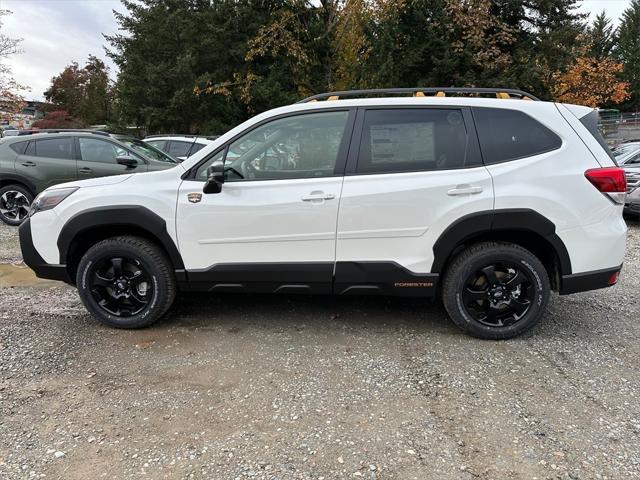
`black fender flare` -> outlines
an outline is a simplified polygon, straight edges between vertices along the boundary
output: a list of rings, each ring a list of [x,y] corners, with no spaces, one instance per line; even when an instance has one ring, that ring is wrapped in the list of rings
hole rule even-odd
[[[5,183],[5,181],[14,182],[24,185],[30,190],[31,194],[35,196],[38,193],[35,185],[32,181],[27,178],[20,175],[7,173],[3,173],[0,177],[0,183]]]
[[[539,213],[529,209],[503,209],[498,210],[478,212],[464,216],[459,219],[451,225],[442,233],[433,246],[434,260],[431,270],[432,273],[440,273],[451,254],[457,246],[474,237],[484,234],[503,231],[509,231],[530,232],[541,236],[552,246],[559,261],[560,275],[568,275],[572,273],[571,261],[565,245],[556,232],[555,224]]]
[[[181,256],[173,240],[168,233],[165,220],[147,208],[137,205],[118,205],[120,206],[98,207],[85,210],[77,214],[67,221],[60,233],[57,242],[62,264],[68,264],[68,254],[73,241],[84,232],[96,228],[129,226],[144,230],[153,236],[164,248],[168,254],[175,270],[184,270],[184,264]]]

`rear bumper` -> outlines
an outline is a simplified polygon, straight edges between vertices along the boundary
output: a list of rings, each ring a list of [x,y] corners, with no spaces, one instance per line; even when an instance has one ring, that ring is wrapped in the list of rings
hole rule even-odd
[[[72,283],[70,279],[65,265],[49,264],[40,256],[33,243],[31,232],[30,218],[27,218],[19,228],[19,236],[21,249],[24,263],[34,271],[37,277],[47,279],[62,281],[68,283]]]
[[[613,277],[622,270],[622,264],[618,267],[562,276],[561,282],[560,295],[564,295],[593,290],[604,288],[612,286],[618,281],[610,283]]]

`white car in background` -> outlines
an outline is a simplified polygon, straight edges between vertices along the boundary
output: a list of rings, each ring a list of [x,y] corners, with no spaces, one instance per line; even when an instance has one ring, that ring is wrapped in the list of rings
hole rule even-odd
[[[159,149],[175,158],[182,161],[188,158],[200,150],[213,142],[218,136],[175,135],[174,135],[150,135],[143,140],[154,147]]]

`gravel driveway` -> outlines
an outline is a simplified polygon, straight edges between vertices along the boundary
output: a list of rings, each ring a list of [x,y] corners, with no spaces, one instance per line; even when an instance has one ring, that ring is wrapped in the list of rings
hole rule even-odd
[[[620,284],[613,289],[551,299],[547,317],[533,332],[515,340],[499,342],[474,340],[461,333],[449,322],[442,308],[416,299],[344,298],[276,296],[183,296],[167,320],[147,330],[121,331],[100,326],[84,310],[74,289],[49,282],[33,283],[29,274],[2,267],[0,299],[0,478],[92,479],[96,478],[317,479],[623,479],[640,477],[640,325],[639,320],[640,222],[631,219],[627,257]],[[16,230],[1,226],[0,260],[7,264],[20,260]]]

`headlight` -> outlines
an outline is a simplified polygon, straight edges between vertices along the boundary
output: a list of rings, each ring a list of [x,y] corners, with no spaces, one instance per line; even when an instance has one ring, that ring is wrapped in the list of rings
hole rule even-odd
[[[44,191],[36,197],[31,206],[29,216],[31,216],[38,212],[52,209],[77,190],[80,187],[66,187],[68,188],[63,188]]]

